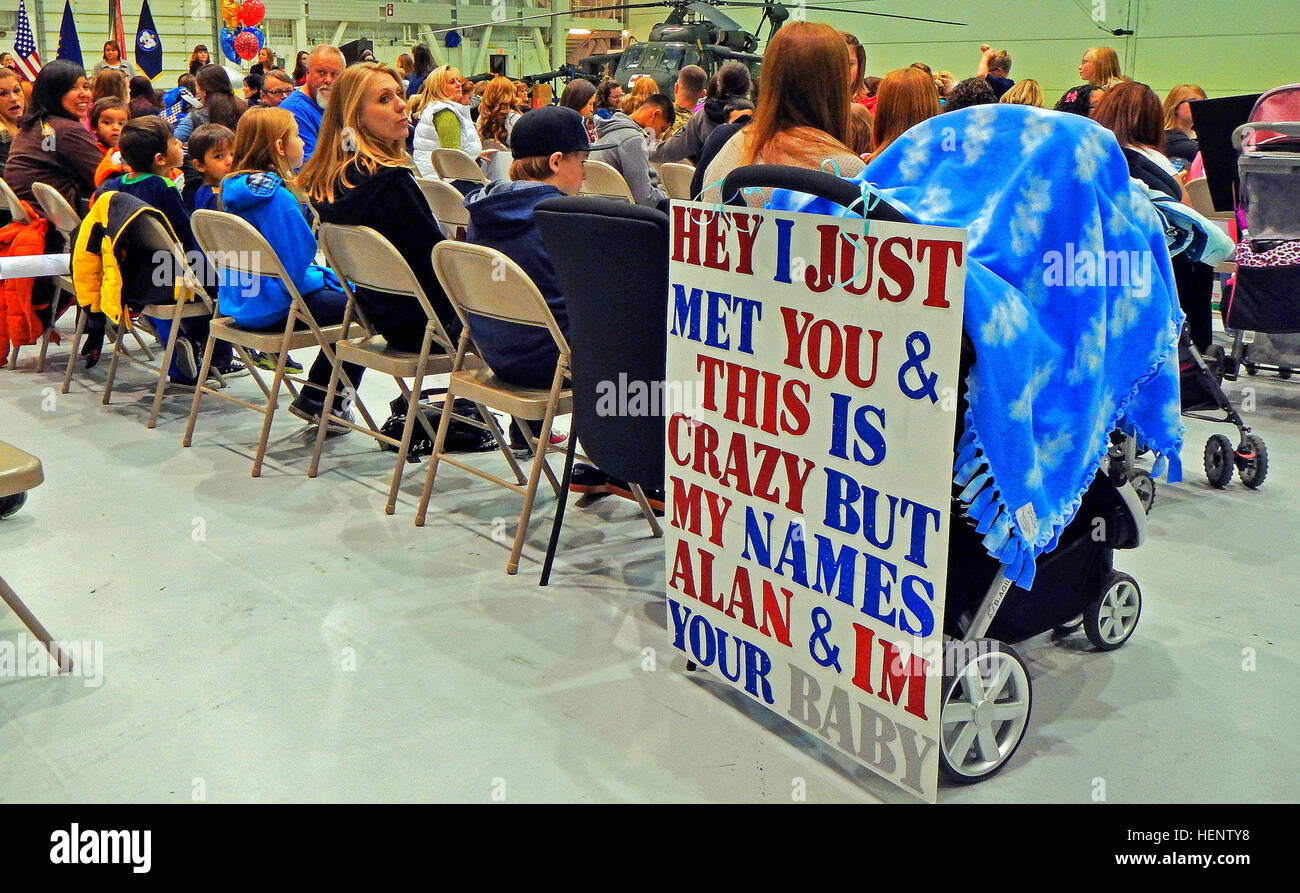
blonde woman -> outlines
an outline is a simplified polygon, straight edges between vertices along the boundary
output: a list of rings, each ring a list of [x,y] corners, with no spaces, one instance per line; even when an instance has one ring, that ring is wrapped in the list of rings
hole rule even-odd
[[[409,113],[416,126],[413,141],[413,157],[416,168],[421,177],[435,177],[436,173],[431,160],[433,151],[439,148],[458,148],[473,157],[478,157],[483,150],[471,118],[469,107],[461,102],[463,77],[457,69],[444,65],[433,70],[425,80],[420,93],[411,103]]]
[[[444,237],[429,212],[427,204],[415,180],[411,159],[404,150],[408,110],[397,71],[382,63],[363,63],[347,67],[335,85],[323,118],[317,150],[300,173],[299,182],[323,223],[371,227],[391,242],[410,265],[443,325],[451,332],[459,331],[458,319],[432,269],[431,251]],[[417,300],[358,288],[355,293],[364,315],[395,350],[419,352],[427,320]]]
[[[1199,152],[1199,148],[1195,133],[1189,103],[1207,98],[1205,91],[1197,85],[1183,84],[1173,88],[1165,99],[1162,107],[1165,142],[1164,147],[1165,153],[1180,173],[1189,169]]]
[[[1040,86],[1034,79],[1024,79],[1019,82],[1002,96],[999,103],[1025,105],[1037,108],[1045,108],[1045,98]]]
[[[1086,83],[1107,89],[1125,80],[1121,73],[1118,55],[1114,49],[1107,47],[1093,47],[1086,52],[1079,67],[1080,76]]]
[[[26,108],[26,100],[21,88],[22,80],[17,73],[7,68],[1,68],[0,73],[0,173],[2,173],[4,165],[7,160],[12,143],[19,130],[19,122]]]

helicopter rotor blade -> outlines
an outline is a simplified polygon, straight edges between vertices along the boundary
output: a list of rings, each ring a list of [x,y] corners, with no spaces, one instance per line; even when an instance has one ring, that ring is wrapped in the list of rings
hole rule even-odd
[[[700,2],[696,1],[689,4],[687,8],[723,30],[730,31],[739,31],[744,30],[742,26],[721,12],[714,6],[706,2]]]
[[[801,5],[803,9],[872,16],[928,23],[961,26],[965,27],[968,23],[964,23],[903,15],[842,8],[843,7],[828,7],[809,5]],[[746,2],[746,0],[715,0],[717,6],[723,7],[727,6],[744,7],[760,9],[774,5],[785,5],[759,2]]]
[[[657,0],[657,2],[625,3],[557,12],[544,13],[522,16],[509,17],[500,21],[488,21],[417,32],[417,35],[432,35],[443,34],[453,31],[462,32],[473,29],[511,24],[522,21],[563,16],[571,16],[580,17],[586,13],[614,11],[660,7],[674,7],[680,5],[666,0]]]

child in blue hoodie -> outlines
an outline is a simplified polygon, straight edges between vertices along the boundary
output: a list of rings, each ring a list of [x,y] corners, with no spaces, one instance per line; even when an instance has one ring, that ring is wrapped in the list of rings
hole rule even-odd
[[[234,172],[223,181],[221,196],[223,210],[249,221],[260,233],[274,234],[273,248],[318,325],[322,327],[341,324],[347,300],[332,272],[313,263],[318,249],[294,185],[292,171],[303,164],[304,145],[292,114],[277,107],[256,107],[248,110],[239,121],[234,144]],[[232,277],[223,276],[219,289],[220,309],[243,328],[277,330],[283,327],[293,301],[278,280],[263,275],[252,288]],[[313,423],[319,423],[331,371],[330,361],[322,350],[309,369],[307,378],[319,391],[304,388],[290,406],[293,415]],[[341,395],[331,412],[350,421],[350,398]],[[360,384],[363,368],[346,362],[342,367],[354,387]],[[351,429],[339,427],[341,434]]]

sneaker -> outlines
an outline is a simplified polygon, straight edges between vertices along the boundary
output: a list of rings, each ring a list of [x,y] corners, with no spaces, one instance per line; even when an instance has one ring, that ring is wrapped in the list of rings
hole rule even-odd
[[[593,466],[577,462],[572,469],[569,490],[572,492],[590,496],[607,495],[612,492],[609,487],[609,477],[603,472]]]
[[[519,444],[512,440],[509,446],[516,459],[529,459],[533,457],[533,451],[531,447],[526,444]],[[562,447],[567,441],[568,435],[563,433],[553,432],[550,438],[550,444],[553,449]]]
[[[288,408],[290,413],[296,417],[312,425],[320,425],[323,408],[323,400],[310,396],[304,391],[292,401]],[[331,413],[331,419],[326,429],[327,436],[331,434],[349,434],[352,429],[338,420],[350,422],[354,421],[354,416],[350,408],[351,400],[345,400]]]
[[[269,371],[274,371],[278,360],[277,354],[252,350],[248,351],[256,367]],[[302,374],[305,368],[291,357],[287,356],[284,369],[286,374]]]
[[[179,375],[172,376],[172,380],[177,383],[196,382],[199,371],[198,359],[199,353],[190,339],[182,336],[176,338],[173,356],[173,367]]]
[[[209,367],[217,372],[224,378],[230,378],[237,377],[249,374],[249,370],[244,364],[233,359],[226,363]]]

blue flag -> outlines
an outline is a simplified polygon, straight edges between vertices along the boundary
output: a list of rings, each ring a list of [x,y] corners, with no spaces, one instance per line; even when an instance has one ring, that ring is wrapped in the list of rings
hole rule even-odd
[[[83,59],[72,11],[70,0],[66,0],[58,41],[57,58],[69,60],[84,67]]]
[[[136,62],[141,72],[153,80],[162,72],[162,45],[149,8],[148,0],[143,0],[136,37]]]

